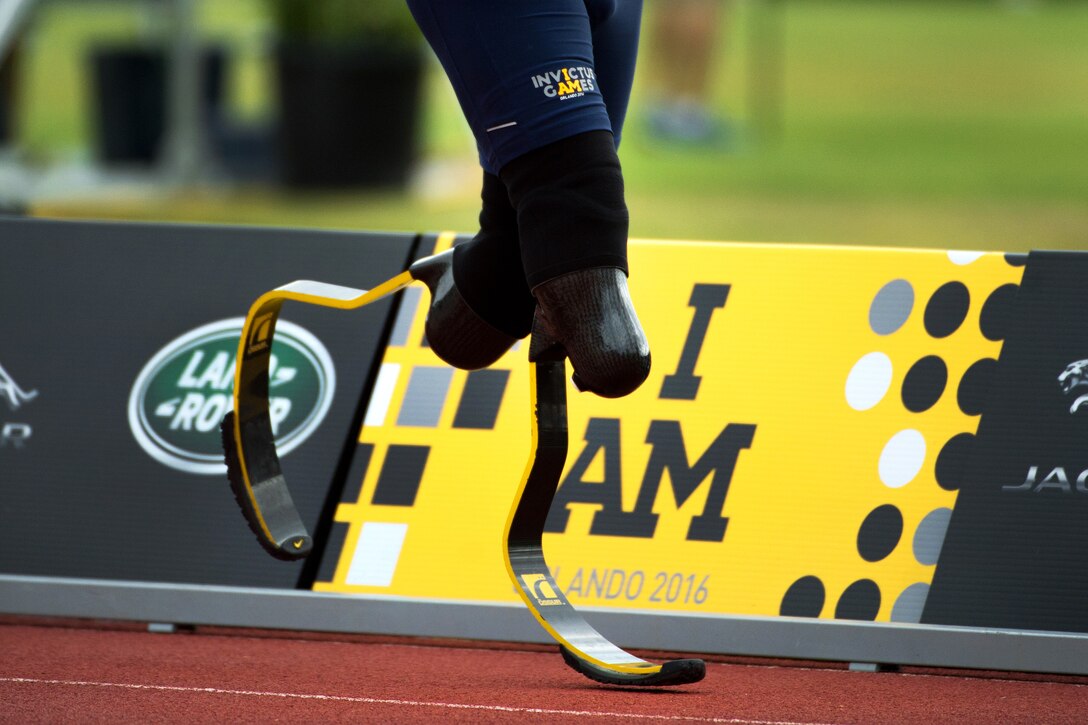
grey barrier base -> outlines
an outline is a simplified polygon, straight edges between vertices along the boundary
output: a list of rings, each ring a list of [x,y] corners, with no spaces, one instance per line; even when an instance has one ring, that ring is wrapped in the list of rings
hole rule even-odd
[[[322,593],[288,590],[0,575],[0,613],[105,619],[159,623],[541,643],[553,642],[522,605]],[[594,608],[584,608],[587,621],[613,641],[629,649],[861,663],[877,670],[890,665],[1088,675],[1088,634],[773,617],[703,615]]]

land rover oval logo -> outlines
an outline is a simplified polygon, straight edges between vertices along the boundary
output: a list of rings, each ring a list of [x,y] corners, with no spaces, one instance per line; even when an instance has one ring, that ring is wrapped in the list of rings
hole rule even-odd
[[[129,398],[128,419],[135,438],[148,454],[165,465],[190,473],[212,475],[226,473],[218,423],[233,406],[233,389],[237,350],[244,319],[239,317],[206,324],[175,339],[153,356],[138,375]],[[279,456],[283,456],[304,442],[322,422],[331,404],[335,390],[335,370],[329,352],[315,336],[298,325],[280,319],[277,324],[270,364],[269,408]]]

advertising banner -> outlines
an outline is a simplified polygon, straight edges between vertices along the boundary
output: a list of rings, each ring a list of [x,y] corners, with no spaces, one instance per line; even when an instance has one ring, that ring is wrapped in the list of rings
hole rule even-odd
[[[1088,543],[1088,462],[1082,452],[1088,431],[1088,325],[1078,311],[1088,273],[1088,254],[1034,252],[1029,255],[847,247],[632,241],[630,289],[652,347],[653,369],[647,383],[627,399],[605,400],[568,386],[569,452],[545,531],[545,552],[558,584],[575,606],[682,614],[777,616],[1088,633],[1080,552]],[[289,564],[269,558],[248,530],[227,486],[217,423],[231,404],[236,339],[248,306],[267,290],[301,278],[366,289],[399,274],[413,259],[450,246],[457,237],[4,219],[0,228],[0,488],[0,574],[303,589],[435,602],[519,603],[503,562],[503,532],[531,452],[527,339],[487,370],[455,371],[430,352],[423,332],[429,296],[422,284],[351,313],[289,302],[277,327],[271,374],[270,406],[285,476],[316,547],[309,560]]]
[[[652,348],[653,372],[641,390],[622,400],[605,400],[568,388],[570,452],[545,535],[545,552],[561,586],[576,605],[682,612],[792,616],[920,622],[960,485],[944,471],[966,436],[975,435],[1024,268],[1003,255],[891,249],[632,241],[630,287]],[[503,528],[530,452],[526,341],[489,369],[465,373],[446,366],[430,352],[422,335],[428,295],[413,289],[406,295],[368,404],[354,460],[335,519],[335,537],[314,590],[489,602],[517,602],[502,561]]]
[[[0,221],[0,527],[0,574],[294,588],[305,565],[277,562],[266,555],[248,529],[228,487],[218,426],[222,415],[231,408],[234,363],[241,326],[250,304],[265,291],[302,277],[358,286],[377,283],[404,269],[414,250],[416,235],[295,231],[271,229],[11,220]],[[385,336],[392,303],[389,299],[356,314],[296,306],[286,307],[273,354],[271,408],[285,471],[297,483],[291,491],[308,527],[317,528],[328,497],[338,495],[344,452],[360,419],[359,404]]]

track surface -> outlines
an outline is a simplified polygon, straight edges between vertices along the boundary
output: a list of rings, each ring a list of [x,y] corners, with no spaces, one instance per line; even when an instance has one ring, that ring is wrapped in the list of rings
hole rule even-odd
[[[299,722],[640,723],[688,722],[774,724],[843,723],[1082,723],[1088,721],[1088,678],[966,673],[863,673],[835,666],[728,662],[709,663],[706,681],[676,689],[623,689],[598,685],[569,670],[552,648],[517,646],[487,648],[471,643],[425,643],[377,638],[216,629],[157,635],[138,625],[8,618],[0,619],[0,723],[198,723]]]

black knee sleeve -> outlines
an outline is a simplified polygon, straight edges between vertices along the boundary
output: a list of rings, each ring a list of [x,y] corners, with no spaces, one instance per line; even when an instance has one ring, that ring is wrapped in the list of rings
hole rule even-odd
[[[481,195],[480,230],[471,241],[456,246],[453,270],[455,282],[466,303],[484,320],[509,336],[516,338],[526,337],[531,329],[535,301],[526,283],[519,244],[517,215],[510,202],[506,188],[498,177],[485,173]]]
[[[628,219],[621,168],[611,133],[596,131],[573,136],[520,157],[499,171],[517,213],[522,258],[528,284],[538,302],[531,360],[552,345],[561,345],[573,365],[575,383],[581,388],[609,398],[627,395],[640,386],[650,371],[650,350],[626,288]]]
[[[624,196],[623,178],[612,134],[606,131],[593,131],[567,138],[521,156],[501,169],[500,176],[509,192],[509,199],[516,211],[522,261],[528,286],[532,288],[552,278],[577,270],[598,267],[615,267],[627,272],[626,252],[629,218]]]

